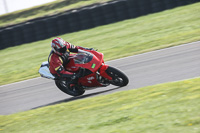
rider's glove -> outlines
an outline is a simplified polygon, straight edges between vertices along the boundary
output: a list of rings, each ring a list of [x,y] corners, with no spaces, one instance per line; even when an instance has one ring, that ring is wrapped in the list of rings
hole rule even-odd
[[[88,49],[91,50],[98,51],[98,49],[90,48]]]
[[[94,50],[94,48],[89,48],[89,50]]]
[[[83,48],[86,50],[95,50],[92,48]]]

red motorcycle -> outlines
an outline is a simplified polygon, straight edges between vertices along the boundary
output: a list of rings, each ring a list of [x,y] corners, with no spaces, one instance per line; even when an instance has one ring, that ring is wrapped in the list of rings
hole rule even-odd
[[[55,80],[55,83],[58,88],[65,93],[66,93],[72,96],[78,96],[84,94],[85,90],[89,89],[92,87],[103,87],[107,86],[111,84],[113,85],[122,87],[127,85],[129,81],[127,76],[124,73],[117,69],[112,67],[105,64],[103,58],[103,54],[94,50],[80,50],[82,51],[76,54],[70,54],[69,58],[69,62],[65,67],[65,69],[71,72],[77,73],[77,74],[79,78],[75,79],[58,79],[60,78],[54,76],[50,73],[49,68],[48,62],[43,62],[39,70],[41,77],[43,77]]]

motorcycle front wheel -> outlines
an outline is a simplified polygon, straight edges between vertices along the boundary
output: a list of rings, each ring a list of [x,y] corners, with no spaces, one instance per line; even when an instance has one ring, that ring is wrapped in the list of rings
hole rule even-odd
[[[129,79],[128,78],[124,73],[117,69],[110,66],[109,66],[107,70],[106,71],[107,74],[112,77],[112,81],[111,79],[110,83],[116,86],[121,86],[119,87],[125,86],[129,83]]]
[[[55,80],[55,83],[58,88],[63,92],[69,95],[74,96],[79,96],[85,93],[85,90],[81,87],[77,85],[71,86],[70,85],[67,81],[61,80]]]

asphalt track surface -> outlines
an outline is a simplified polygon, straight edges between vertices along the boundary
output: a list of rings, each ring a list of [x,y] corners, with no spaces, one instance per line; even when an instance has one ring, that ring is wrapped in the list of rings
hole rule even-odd
[[[0,115],[6,115],[24,111],[34,109],[45,106],[52,105],[64,102],[69,102],[75,100],[101,95],[112,93],[117,91],[121,91],[143,87],[167,82],[176,81],[192,78],[200,76],[200,41],[191,43],[155,51],[137,55],[119,59],[107,62],[106,63],[119,69],[123,71],[129,78],[129,84],[126,86],[121,88],[117,87],[111,85],[107,87],[103,87],[91,90],[86,91],[84,95],[77,97],[72,97],[60,91],[55,85],[53,80],[46,79],[42,78],[37,78],[20,82],[7,85],[0,86]]]

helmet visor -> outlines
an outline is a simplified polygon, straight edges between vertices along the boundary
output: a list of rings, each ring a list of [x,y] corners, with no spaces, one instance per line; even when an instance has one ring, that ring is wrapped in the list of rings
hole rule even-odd
[[[64,47],[59,49],[58,48],[58,52],[63,53],[65,53],[67,49],[68,48]]]

